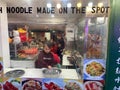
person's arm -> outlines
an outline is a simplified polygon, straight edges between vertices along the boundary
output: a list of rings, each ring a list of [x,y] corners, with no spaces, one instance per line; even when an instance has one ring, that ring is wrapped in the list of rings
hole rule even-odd
[[[60,59],[58,55],[54,53],[52,53],[54,60],[56,63],[60,63]]]
[[[60,59],[58,55],[53,53],[52,52],[53,56],[53,57],[57,67],[60,68],[61,68],[60,61]]]

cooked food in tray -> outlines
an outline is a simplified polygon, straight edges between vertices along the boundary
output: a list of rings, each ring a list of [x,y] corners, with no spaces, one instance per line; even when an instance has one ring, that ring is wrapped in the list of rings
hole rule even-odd
[[[64,90],[62,89],[56,84],[53,82],[49,82],[51,83],[44,83],[44,85],[47,89],[48,90]]]
[[[3,83],[3,90],[20,90],[18,88],[14,86],[11,82],[6,81],[4,85]]]
[[[87,74],[89,74],[91,76],[98,76],[102,75],[105,71],[105,69],[101,63],[93,61],[93,62],[90,63],[86,65],[86,70]]]
[[[86,90],[103,90],[103,86],[100,82],[96,81],[87,81],[87,83],[86,81],[84,85],[85,89]]]
[[[67,82],[65,86],[65,89],[63,90],[82,90],[82,89],[78,83],[74,82]]]
[[[12,70],[5,73],[5,77],[13,77],[13,78],[17,77],[21,77],[25,72],[26,71],[19,69],[15,69],[17,70]]]
[[[30,80],[26,81],[23,85],[23,89],[21,90],[42,90],[42,86],[40,82],[36,80]]]
[[[42,72],[44,76],[44,77],[53,78],[58,78],[60,75],[62,71],[59,69],[54,69],[56,68],[49,69],[45,68],[45,70],[44,68]]]

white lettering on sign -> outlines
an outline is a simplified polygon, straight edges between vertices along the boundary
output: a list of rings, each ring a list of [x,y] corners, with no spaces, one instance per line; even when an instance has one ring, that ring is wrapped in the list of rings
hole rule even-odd
[[[116,74],[120,74],[120,68],[118,66],[116,69],[116,73],[115,71]]]
[[[120,51],[120,46],[118,51],[119,53]]]
[[[120,83],[120,77],[117,77],[115,80],[116,83]]]
[[[120,59],[119,57],[116,61],[117,64],[120,64]]]
[[[120,44],[120,36],[118,39],[118,43]]]
[[[120,86],[118,87],[116,86],[112,89],[115,90],[120,90]]]

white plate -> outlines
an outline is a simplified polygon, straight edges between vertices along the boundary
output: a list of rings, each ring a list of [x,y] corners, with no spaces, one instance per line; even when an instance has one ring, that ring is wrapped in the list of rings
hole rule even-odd
[[[82,89],[80,90],[85,90],[83,88],[83,84],[81,82],[74,80],[68,80],[66,83],[66,84],[71,82],[75,83],[74,82],[78,85],[80,85],[78,86]]]
[[[36,81],[37,83],[41,88],[42,86],[41,84],[40,86],[41,81],[35,80],[26,80],[21,82],[25,82],[24,83],[22,86],[22,90],[25,90],[23,89],[26,84],[28,85],[29,84],[31,86],[36,86]],[[31,82],[30,83],[30,81],[31,81]],[[41,89],[41,90],[42,90],[43,89]]]
[[[103,86],[102,83],[101,83],[97,81],[86,81],[84,85],[85,90],[87,90],[86,85],[89,87],[89,90],[94,90],[92,89],[96,90],[103,90]],[[90,83],[97,83],[93,85],[93,89],[90,85]],[[95,89],[95,88],[96,88],[97,89]]]
[[[96,60],[94,60],[87,62],[84,66],[84,74],[85,74],[89,77],[87,78],[93,79],[91,78],[98,79],[102,79],[102,77],[105,73],[105,71],[99,76],[91,76],[91,75],[87,73],[86,69],[87,65],[93,63],[91,62],[95,62],[101,64],[104,69],[105,69],[105,67],[101,62]]]

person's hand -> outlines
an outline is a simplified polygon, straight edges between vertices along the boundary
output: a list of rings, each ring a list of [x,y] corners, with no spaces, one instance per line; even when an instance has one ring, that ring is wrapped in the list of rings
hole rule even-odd
[[[51,67],[49,64],[48,69],[52,69],[52,65]]]

